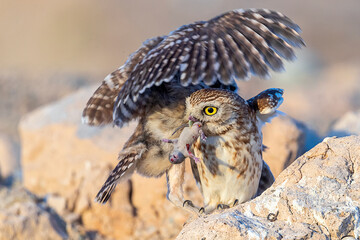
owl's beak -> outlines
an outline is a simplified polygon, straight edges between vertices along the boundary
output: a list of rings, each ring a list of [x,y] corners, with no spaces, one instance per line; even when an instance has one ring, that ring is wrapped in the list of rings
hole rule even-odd
[[[190,115],[189,118],[190,121],[196,122],[200,122],[198,119]]]

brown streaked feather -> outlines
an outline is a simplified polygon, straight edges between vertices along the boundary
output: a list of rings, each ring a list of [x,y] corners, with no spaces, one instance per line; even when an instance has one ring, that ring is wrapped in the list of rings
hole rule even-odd
[[[248,13],[244,13],[244,16],[249,17],[254,16],[252,17],[270,19],[276,22],[280,22],[293,29],[299,33],[301,31],[299,26],[296,24],[290,19],[283,14],[279,12],[267,9],[250,9],[246,12]],[[254,15],[255,13],[259,14],[261,17]]]
[[[138,144],[128,147],[121,152],[120,153],[118,158],[119,162],[115,168],[113,169],[108,178],[99,191],[95,198],[95,201],[104,204],[107,202],[120,179],[124,179],[125,178],[124,174],[129,175],[134,171],[129,171],[130,168],[134,170],[137,162],[142,156],[146,151],[146,147],[143,143],[138,143]]]
[[[233,102],[239,101],[243,103],[246,102],[238,95],[230,91],[222,89],[201,89],[201,90],[194,92],[188,99],[189,103],[193,106],[205,101],[209,102],[218,99],[223,99],[221,100],[228,99],[234,99]]]
[[[99,87],[88,101],[83,111],[82,116],[82,122],[91,125],[103,125],[111,123],[113,120],[113,111],[115,102],[120,90],[123,86],[129,75],[133,70],[136,65],[141,62],[148,52],[160,42],[163,40],[163,37],[155,37],[144,42],[142,46],[138,50],[131,54],[123,66],[118,69],[107,76]]]
[[[190,162],[193,175],[197,185],[201,193],[202,193],[202,188],[201,184],[202,185],[199,172],[197,165],[194,160],[190,159]]]
[[[148,53],[140,63],[134,68],[119,95],[118,107],[125,103],[131,97],[134,104],[144,91],[156,84],[160,84],[164,81],[172,81],[175,75],[179,74],[182,86],[188,86],[189,82],[196,83],[203,82],[210,86],[219,80],[224,85],[233,83],[233,77],[242,78],[249,76],[249,69],[253,74],[265,77],[269,74],[268,66],[277,71],[282,70],[282,59],[293,59],[294,55],[293,47],[300,47],[305,44],[298,33],[299,27],[288,18],[280,13],[268,10],[251,10],[234,10],[221,15],[208,21],[202,21],[183,26],[172,32],[160,43]],[[165,61],[166,65],[159,63]]]
[[[261,114],[269,114],[274,113],[279,106],[283,101],[283,97],[282,96],[284,91],[282,89],[276,88],[272,88],[264,91],[260,93],[254,97],[248,100],[247,101],[249,105],[250,106],[256,111],[257,111]]]
[[[113,110],[116,99],[119,91],[127,78],[127,74],[126,69],[122,67],[107,76],[103,82],[88,101],[84,110],[83,109],[82,118],[83,123],[90,125],[103,125],[111,123],[113,119]]]

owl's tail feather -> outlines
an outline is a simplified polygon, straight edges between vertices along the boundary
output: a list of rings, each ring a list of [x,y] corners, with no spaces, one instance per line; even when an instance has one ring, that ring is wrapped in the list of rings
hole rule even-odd
[[[119,162],[115,168],[114,168],[96,196],[94,201],[104,204],[108,201],[118,182],[125,179],[129,178],[135,170],[136,163],[142,156],[146,149],[145,145],[141,143],[128,147],[121,151],[118,158]]]
[[[97,195],[95,199],[95,201],[101,203],[101,204],[105,204],[109,199],[111,195],[117,184],[111,184],[110,186],[106,186],[106,188],[104,189],[102,188]]]

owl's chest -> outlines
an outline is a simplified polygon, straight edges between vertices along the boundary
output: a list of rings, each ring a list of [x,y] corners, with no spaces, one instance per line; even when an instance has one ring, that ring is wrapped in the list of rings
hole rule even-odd
[[[215,199],[220,203],[229,204],[237,199],[241,202],[249,200],[256,192],[261,174],[262,163],[261,148],[261,136],[252,135],[245,138],[235,134],[220,135],[222,136],[209,137],[205,143],[198,140],[194,147],[195,155],[202,160],[198,165],[199,172],[205,203]]]

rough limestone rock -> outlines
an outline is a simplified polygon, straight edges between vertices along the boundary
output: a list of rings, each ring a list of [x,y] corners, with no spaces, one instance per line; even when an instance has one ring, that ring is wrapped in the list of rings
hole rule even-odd
[[[184,223],[190,215],[182,209],[178,209],[166,199],[166,181],[164,177],[158,179],[150,178],[145,178],[136,174],[132,178],[132,184],[126,181],[118,185],[109,203],[102,205],[94,202],[94,197],[106,179],[109,173],[117,163],[117,155],[135,127],[135,122],[121,129],[110,126],[101,128],[91,127],[81,124],[80,120],[83,106],[96,88],[92,87],[77,92],[59,101],[41,108],[25,116],[20,123],[20,131],[22,146],[22,160],[24,185],[31,191],[48,199],[48,204],[61,213],[72,213],[75,219],[80,218],[86,229],[98,231],[105,236],[118,239],[173,239],[181,230]],[[269,131],[264,132],[265,145],[269,146],[268,150],[274,162],[280,162],[279,172],[291,154],[291,160],[302,146],[295,147],[297,139],[289,139],[283,134],[278,142],[273,137],[267,138],[268,134],[274,134],[271,129],[272,125],[268,125]],[[192,175],[188,167],[185,177],[184,189],[186,198],[193,200],[198,206],[203,202]],[[282,132],[291,131],[297,136],[302,135],[295,130],[295,124],[292,120],[286,119],[274,122],[273,127]],[[287,146],[281,149],[282,144]],[[280,148],[281,152],[275,153]],[[281,136],[277,133],[276,138]],[[292,143],[287,143],[288,139]]]
[[[59,240],[68,238],[69,234],[66,228],[66,223],[53,211],[44,204],[35,196],[22,188],[18,189],[12,189],[2,188],[0,191],[0,240],[19,239],[59,239]]]
[[[45,199],[38,197],[22,187],[18,186],[10,188],[2,187],[0,190],[0,240],[54,240],[70,239],[97,240],[107,240],[104,237],[96,233],[87,231],[78,223],[72,223],[67,221],[60,216],[50,207],[48,205]]]
[[[271,123],[266,124],[263,129],[263,142],[266,147],[263,153],[263,158],[268,164],[274,176],[276,177],[288,166],[298,157],[305,152],[305,126],[290,117],[286,115],[281,115],[271,120]]]
[[[256,199],[225,211],[202,217],[187,224],[176,239],[204,239],[208,240],[215,239],[341,239],[346,236],[350,239],[358,239],[360,235],[360,136],[354,136],[336,139],[328,138],[298,159],[278,176],[273,186]]]
[[[349,112],[335,122],[331,128],[331,129],[327,135],[330,136],[335,136],[339,137],[353,135],[360,135],[360,110],[357,111]]]

